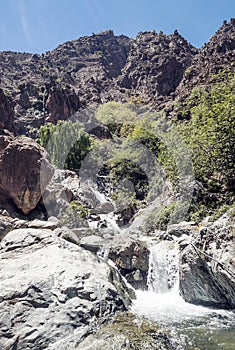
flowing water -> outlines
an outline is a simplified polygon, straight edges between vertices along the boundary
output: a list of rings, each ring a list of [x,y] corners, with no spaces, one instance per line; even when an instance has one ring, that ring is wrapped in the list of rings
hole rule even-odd
[[[193,305],[185,302],[179,294],[179,287],[178,268],[179,264],[178,253],[178,245],[174,242],[166,241],[155,244],[150,248],[150,254],[148,278],[148,291],[136,291],[137,299],[133,301],[132,312],[146,317],[167,329],[175,340],[175,348],[178,350],[235,350],[235,316],[234,311],[220,310]],[[106,227],[117,233],[123,232],[116,223],[115,213],[99,214],[102,223],[103,221]],[[140,226],[146,216],[146,210],[136,218],[130,227],[130,230]],[[107,198],[96,189],[92,188],[93,193],[100,204],[106,204]],[[102,249],[99,253],[100,258],[108,260],[108,251]],[[97,228],[101,221],[94,221],[89,223],[90,227]]]
[[[172,242],[164,241],[152,247],[150,257],[148,279],[148,291],[137,291],[137,298],[133,303],[132,311],[137,314],[144,316],[156,322],[169,330],[172,335],[173,339],[177,339],[176,349],[219,350],[235,350],[235,315],[233,311],[212,309],[187,303],[180,297],[178,283],[178,253],[177,246]]]

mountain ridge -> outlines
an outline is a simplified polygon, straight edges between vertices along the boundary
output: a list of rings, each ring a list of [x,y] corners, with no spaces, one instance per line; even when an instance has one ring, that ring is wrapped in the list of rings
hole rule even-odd
[[[176,99],[181,99],[188,95],[195,85],[208,80],[211,73],[231,67],[234,59],[235,33],[235,22],[233,18],[229,23],[224,23],[207,44],[200,49],[196,49],[176,31],[168,36],[162,32],[140,32],[135,39],[131,39],[124,35],[116,36],[111,30],[65,42],[53,50],[42,54],[16,53],[8,51],[0,52],[1,86],[3,95],[0,102],[1,105],[7,104],[11,111],[13,121],[11,126],[6,122],[6,126],[19,135],[24,134],[33,137],[37,134],[35,130],[48,121],[55,122],[60,119],[67,119],[74,113],[85,108],[95,108],[99,105],[112,100],[121,102],[136,101],[163,111],[168,115],[175,114],[172,102]]]

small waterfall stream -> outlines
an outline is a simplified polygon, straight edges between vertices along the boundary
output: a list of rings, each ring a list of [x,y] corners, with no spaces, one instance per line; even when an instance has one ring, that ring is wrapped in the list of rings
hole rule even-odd
[[[144,316],[168,329],[173,338],[177,339],[176,345],[176,349],[181,350],[195,349],[202,350],[234,350],[235,338],[235,321],[234,312],[225,310],[218,310],[186,303],[179,293],[178,262],[178,251],[177,244],[171,241],[163,241],[150,247],[150,254],[148,280],[148,291],[136,291],[137,299],[133,301],[132,312]]]
[[[233,311],[213,309],[186,303],[179,293],[179,251],[177,243],[173,241],[163,241],[158,243],[147,240],[150,247],[149,268],[147,281],[148,291],[136,290],[137,299],[133,301],[132,312],[140,316],[146,317],[166,329],[175,341],[175,349],[180,350],[235,350],[235,316]],[[111,211],[104,214],[99,214],[99,221],[92,220],[89,224],[90,228],[98,228],[101,223],[107,228],[118,234],[125,231],[117,225],[115,214]],[[93,187],[92,190],[97,202],[101,205],[111,204],[110,199]],[[129,228],[130,232],[138,230],[146,215],[145,211],[136,218]],[[98,253],[99,257],[104,260],[108,260],[108,252],[105,248]]]
[[[161,294],[169,292],[178,284],[178,250],[175,243],[168,241],[163,241],[152,247],[150,251],[149,265],[148,280],[147,279],[148,290],[151,292],[159,293]]]

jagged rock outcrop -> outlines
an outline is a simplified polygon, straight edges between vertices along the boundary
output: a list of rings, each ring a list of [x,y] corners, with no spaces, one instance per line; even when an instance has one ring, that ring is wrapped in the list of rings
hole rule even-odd
[[[48,112],[48,116],[46,119],[47,122],[50,122],[56,124],[58,120],[65,120],[69,118],[71,116],[78,110],[80,106],[80,102],[79,99],[74,90],[70,89],[64,89],[60,90],[55,88],[50,91],[46,104],[46,108]]]
[[[118,311],[124,311],[130,304],[130,291],[116,269],[97,259],[97,257],[85,250],[56,236],[50,229],[18,229],[9,233],[1,243],[0,272],[1,289],[0,296],[0,349],[31,349],[35,350],[50,349],[74,349],[83,336],[96,329],[96,327]]]
[[[4,195],[12,199],[18,208],[23,211],[24,214],[27,214],[36,207],[46,187],[52,176],[54,171],[49,161],[49,157],[46,151],[34,141],[29,138],[21,136],[17,137],[2,135],[0,135],[0,192],[4,192]]]
[[[64,43],[54,50],[41,55],[9,52],[4,52],[0,53],[0,68],[2,72],[2,85],[11,97],[14,103],[14,130],[17,135],[25,135],[35,137],[37,128],[44,124],[46,120],[55,122],[59,119],[65,119],[69,117],[80,108],[91,106],[96,106],[101,103],[120,95],[119,89],[114,88],[116,77],[120,75],[121,71],[125,64],[132,40],[125,36],[115,36],[113,32],[111,30],[94,35],[80,38],[76,40]]]
[[[181,293],[185,300],[191,303],[221,308],[235,308],[235,260],[234,256],[235,246],[234,215],[234,209],[232,209],[213,224],[206,227],[202,227],[199,232],[187,247],[182,250],[180,260],[180,287]]]
[[[164,96],[168,96],[175,91],[181,80],[185,71],[191,64],[193,57],[198,51],[176,32],[172,35],[168,36],[162,33],[148,32],[143,32],[138,35],[130,51],[127,61],[120,78],[120,85],[125,88],[130,89],[135,91],[135,93],[145,100],[160,98],[160,102],[164,100]]]
[[[176,31],[170,35],[154,32],[141,32],[134,40],[123,35],[117,36],[110,30],[64,43],[51,52],[47,52],[41,55],[9,52],[0,52],[0,68],[2,72],[2,88],[10,97],[0,96],[4,101],[4,106],[11,109],[5,113],[8,117],[10,128],[13,119],[13,128],[17,135],[26,135],[34,137],[37,135],[37,129],[47,121],[55,122],[60,119],[66,119],[72,116],[75,112],[90,108],[95,110],[99,104],[112,100],[124,102],[132,101],[166,111],[167,115],[177,115],[177,108],[174,104],[175,99],[183,101],[197,84],[204,84],[210,81],[211,75],[229,67],[234,60],[235,36],[235,26],[233,18],[229,23],[224,24],[211,39],[211,40],[200,49],[196,49],[191,45]]]
[[[201,85],[209,84],[214,75],[226,69],[234,69],[235,51],[235,23],[234,19],[231,19],[230,22],[223,24],[215,34],[211,38],[209,42],[204,44],[197,54],[193,59],[191,66],[185,71],[183,78],[176,91],[176,95],[179,100],[182,101],[189,95],[194,87]]]

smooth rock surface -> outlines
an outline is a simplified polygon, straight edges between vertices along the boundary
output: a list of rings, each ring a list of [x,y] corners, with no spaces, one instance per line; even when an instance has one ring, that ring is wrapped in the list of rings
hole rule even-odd
[[[0,270],[0,349],[8,350],[13,349],[31,349],[35,350],[50,349],[62,350],[67,349],[74,349],[79,342],[82,336],[95,329],[97,325],[107,319],[117,311],[124,311],[130,303],[129,291],[116,269],[103,262],[99,261],[96,256],[85,250],[56,236],[51,230],[27,229],[19,229],[11,232],[5,237],[1,243]]]
[[[94,235],[90,235],[86,237],[81,238],[80,244],[83,248],[95,253],[97,252],[103,247],[105,240],[101,237]]]

